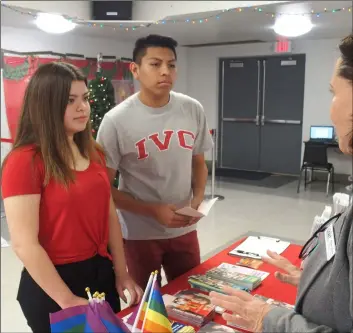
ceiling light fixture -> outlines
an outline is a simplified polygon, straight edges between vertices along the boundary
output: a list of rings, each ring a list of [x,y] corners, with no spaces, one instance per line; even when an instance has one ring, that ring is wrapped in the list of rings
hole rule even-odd
[[[290,15],[284,14],[277,18],[274,26],[273,27],[274,31],[279,35],[287,37],[296,37],[301,36],[308,33],[312,30],[313,26],[310,17],[303,15]]]
[[[48,33],[59,34],[65,33],[70,31],[74,29],[76,25],[76,24],[64,18],[62,15],[46,13],[38,13],[37,17],[35,22],[38,28]]]

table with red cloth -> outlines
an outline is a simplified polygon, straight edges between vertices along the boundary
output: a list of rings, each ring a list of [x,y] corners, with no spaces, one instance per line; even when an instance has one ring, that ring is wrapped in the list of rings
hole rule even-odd
[[[220,265],[222,263],[236,264],[242,258],[231,256],[228,253],[243,242],[246,239],[242,239],[220,252],[185,274],[172,281],[162,288],[163,294],[168,294],[173,295],[182,290],[191,289],[187,278],[191,275],[204,274],[209,270]],[[262,282],[262,283],[259,287],[252,291],[252,294],[257,294],[283,302],[294,305],[296,297],[297,288],[288,284],[285,284],[279,281],[275,278],[274,274],[278,269],[270,265],[264,263],[257,269],[271,274]],[[290,262],[299,267],[301,262],[298,256],[302,247],[291,243],[289,246],[281,255],[288,259]],[[119,317],[123,318],[131,313],[135,308],[128,308],[119,313]],[[220,314],[216,314],[214,321],[220,324],[226,325],[226,323]]]

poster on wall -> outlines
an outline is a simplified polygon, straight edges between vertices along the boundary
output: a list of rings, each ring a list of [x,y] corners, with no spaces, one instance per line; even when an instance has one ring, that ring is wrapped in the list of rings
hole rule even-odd
[[[132,80],[112,80],[112,82],[115,92],[115,104],[119,104],[125,100],[125,99],[134,94],[134,85]]]
[[[7,123],[10,133],[10,138],[14,139],[16,135],[17,126],[23,99],[26,88],[31,77],[35,71],[38,65],[38,59],[30,56],[23,57],[3,56],[3,70],[2,85],[4,90],[5,110],[7,119]]]
[[[91,80],[95,78],[97,70],[97,64],[95,60],[81,59],[59,58],[51,56],[19,56],[10,54],[3,56],[3,68],[1,71],[1,145],[7,145],[2,149],[1,160],[5,157],[11,146],[11,142],[15,137],[23,99],[26,88],[30,79],[38,67],[43,64],[55,61],[59,61],[68,62],[80,68],[88,79]],[[101,68],[102,74],[112,81],[115,91],[115,103],[119,104],[134,93],[134,87],[133,78],[129,68],[129,61],[115,60],[101,63]]]

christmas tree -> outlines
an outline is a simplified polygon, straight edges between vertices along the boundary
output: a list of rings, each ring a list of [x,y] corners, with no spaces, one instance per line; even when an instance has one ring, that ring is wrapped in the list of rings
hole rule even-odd
[[[97,134],[97,133],[102,120],[105,114],[106,113],[115,106],[115,97],[114,88],[110,80],[99,73],[97,73],[96,78],[89,83],[90,98],[91,114],[91,118],[92,132],[95,139]]]
[[[91,118],[91,124],[93,137],[96,138],[97,133],[100,125],[105,114],[111,109],[115,106],[115,97],[114,88],[110,80],[97,72],[96,78],[90,82],[88,87],[90,92],[90,96]],[[118,188],[118,172],[114,181],[114,186]]]

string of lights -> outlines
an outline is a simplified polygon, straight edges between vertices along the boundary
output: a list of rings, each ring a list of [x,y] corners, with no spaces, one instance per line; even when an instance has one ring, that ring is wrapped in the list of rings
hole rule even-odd
[[[91,27],[94,28],[106,28],[114,30],[118,30],[133,31],[138,29],[151,27],[152,25],[185,23],[188,24],[201,24],[206,23],[213,19],[220,20],[223,15],[230,12],[241,13],[248,12],[250,11],[265,15],[275,20],[275,19],[283,15],[308,16],[318,19],[325,15],[348,11],[352,13],[352,7],[347,7],[332,9],[325,8],[319,11],[312,10],[304,13],[271,12],[262,7],[251,6],[247,7],[225,9],[215,14],[200,18],[172,19],[165,19],[157,21],[153,23],[145,24],[143,23],[131,26],[131,22],[127,21],[118,25],[111,25],[111,23],[97,23],[85,20],[75,17],[70,17],[63,15],[67,20],[78,25]],[[38,12],[31,11],[17,7],[10,6],[2,3],[1,6],[9,9],[23,15],[29,15],[36,19]]]

